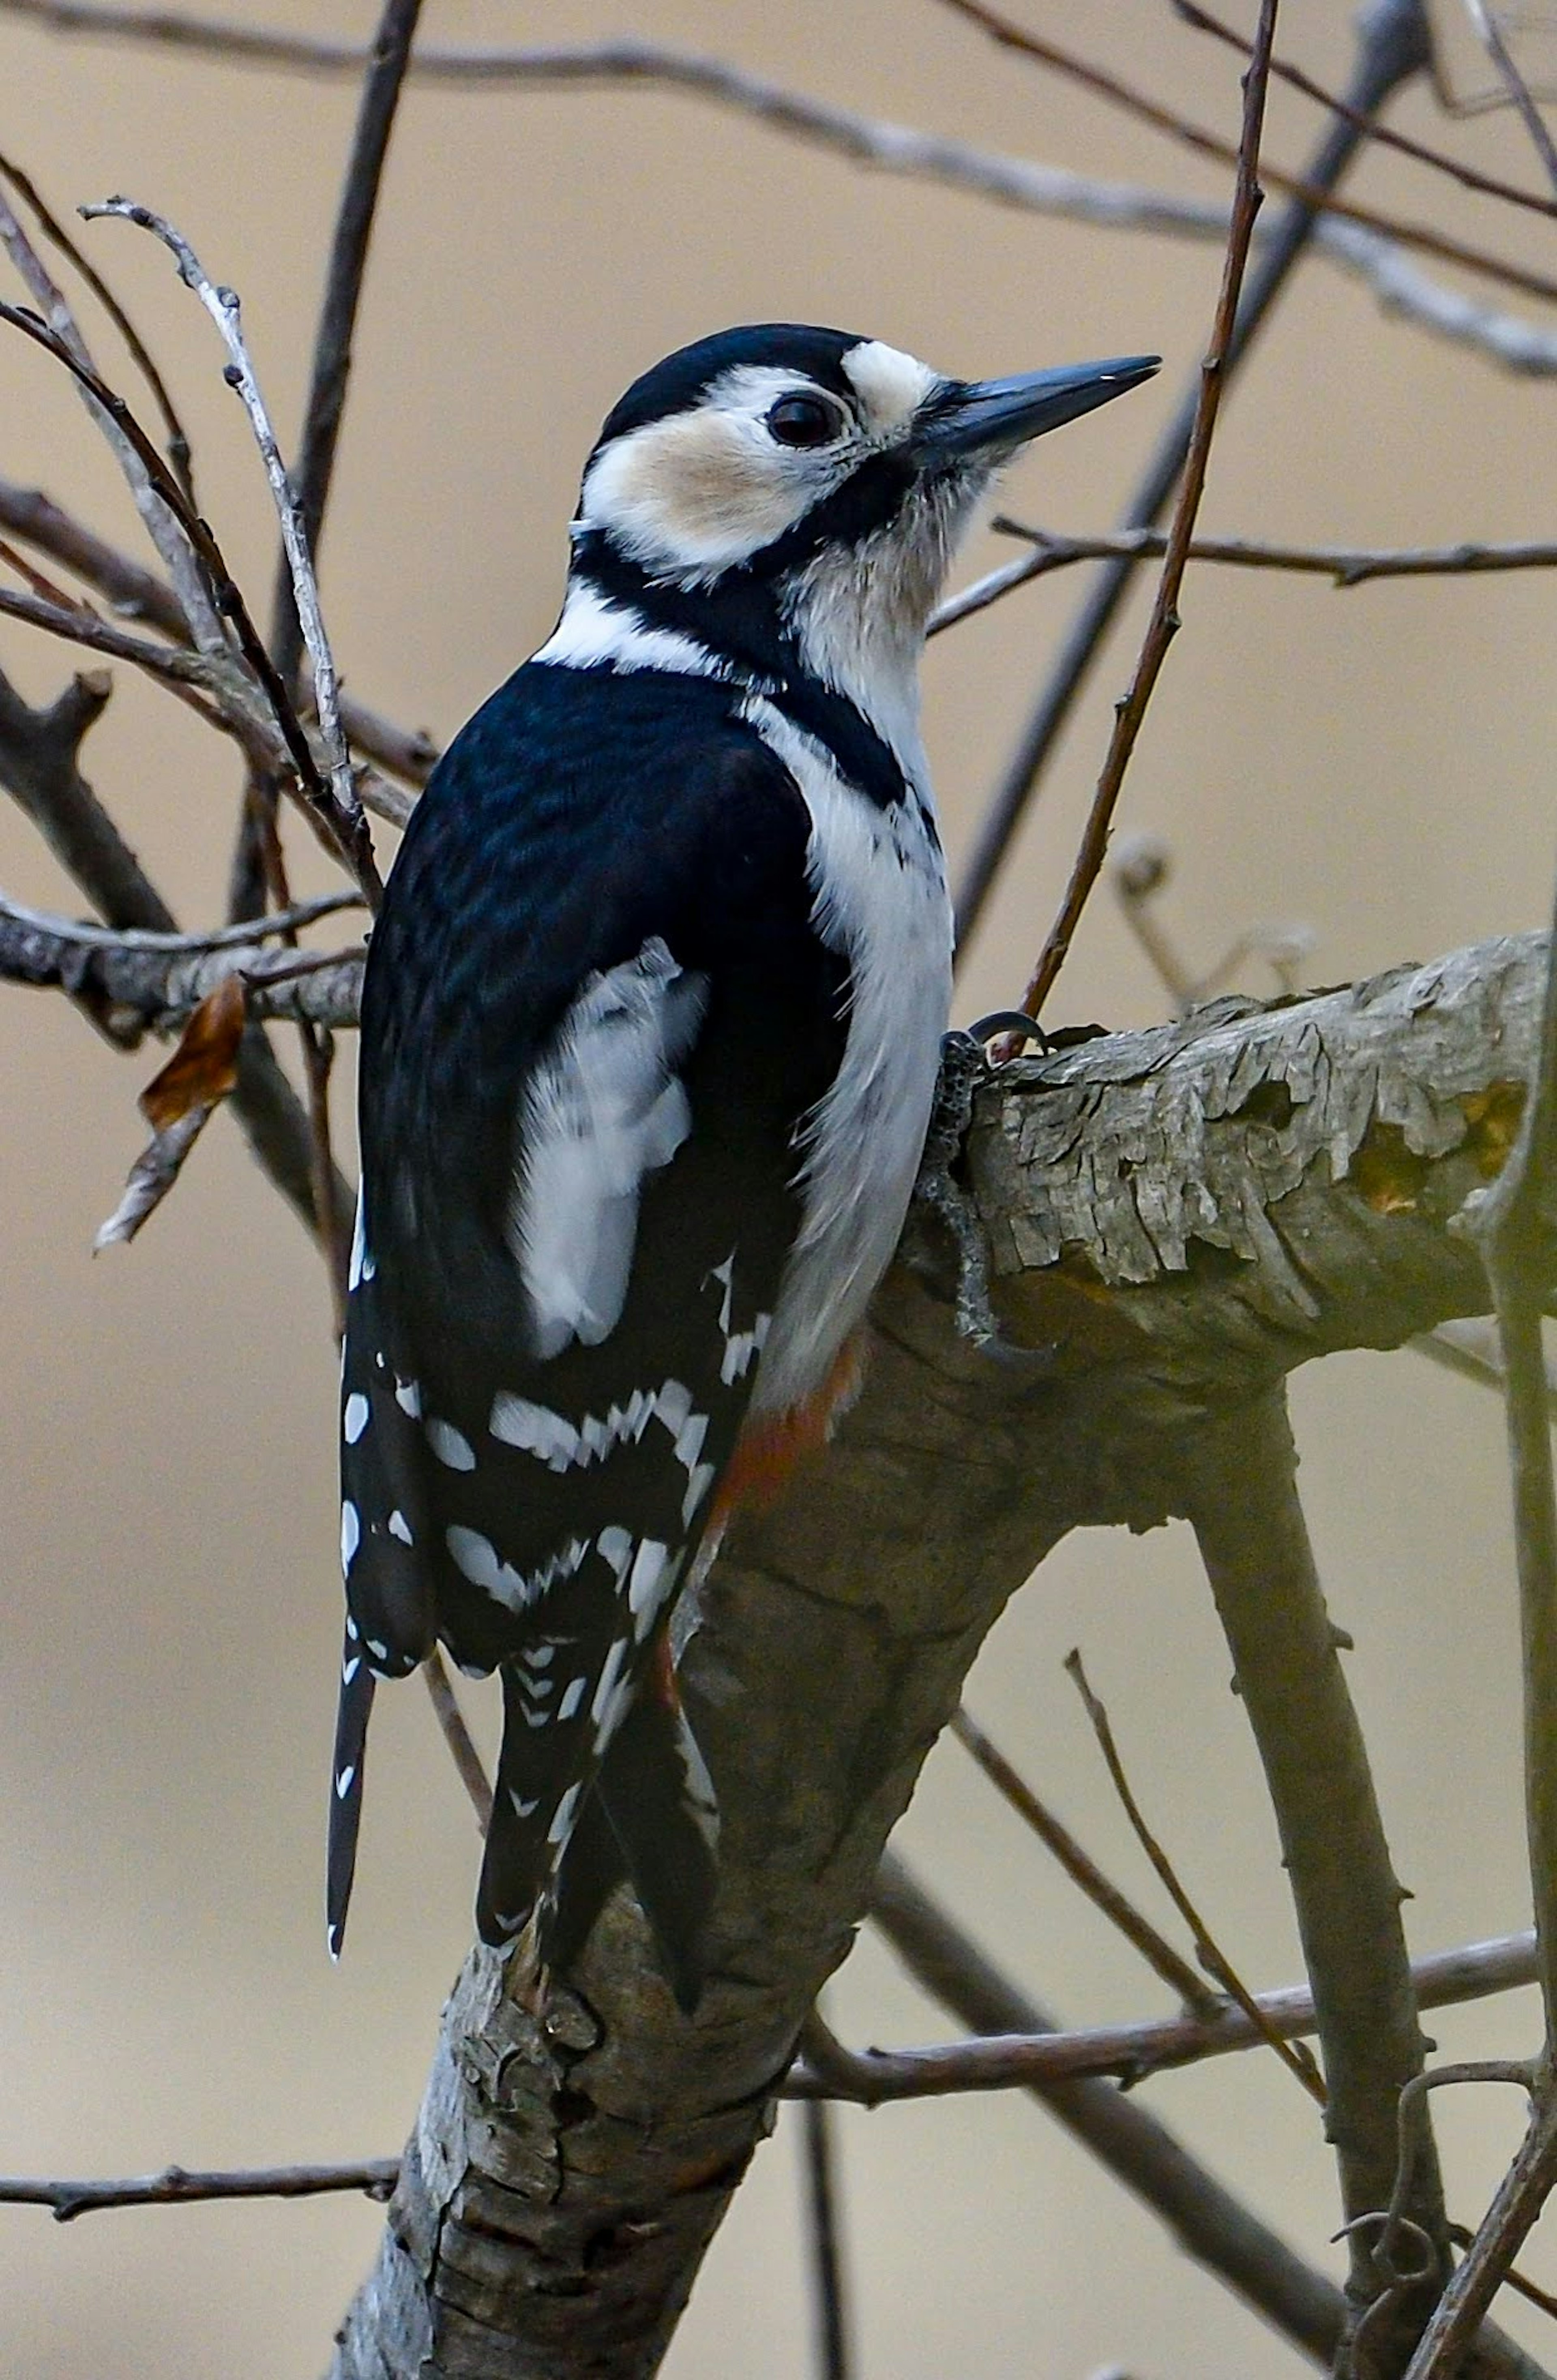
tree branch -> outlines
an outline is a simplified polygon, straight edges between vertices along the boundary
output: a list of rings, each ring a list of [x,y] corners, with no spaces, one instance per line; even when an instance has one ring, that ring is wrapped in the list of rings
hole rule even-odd
[[[1182,1023],[1104,1038],[1005,1068],[979,1097],[967,1165],[991,1245],[998,1309],[1014,1341],[1063,1347],[1056,1367],[1039,1376],[980,1355],[951,1329],[952,1288],[928,1225],[878,1296],[870,1381],[826,1459],[776,1511],[739,1530],[687,1617],[682,1686],[723,1802],[721,1883],[710,1939],[711,1987],[695,2025],[675,2010],[627,1895],[613,1898],[573,1980],[536,2013],[521,1973],[478,1950],[456,1985],[378,2263],[346,2319],[336,2380],[457,2369],[478,2352],[519,2380],[580,2368],[632,2375],[653,2370],[723,2210],[763,2133],[802,2023],[868,1902],[882,1846],[992,1619],[1039,1560],[1073,1527],[1124,1522],[1144,1527],[1185,1508],[1184,1455],[1209,1395],[1265,1394],[1285,1370],[1331,1346],[1387,1344],[1487,1302],[1481,1266],[1447,1223],[1507,1145],[1507,1102],[1534,1045],[1545,945],[1527,936],[1271,1011],[1226,1000]]]
[[[625,37],[586,44],[455,49],[423,45],[411,58],[407,79],[455,88],[657,87],[686,92],[865,166],[918,178],[1033,212],[1111,228],[1222,242],[1226,237],[1227,211],[1191,199],[1084,176],[860,115],[785,89],[721,59]],[[1362,226],[1326,216],[1312,231],[1313,249],[1360,279],[1387,309],[1447,339],[1469,346],[1509,370],[1545,376],[1557,371],[1557,337],[1430,280],[1392,241]],[[0,12],[69,34],[219,55],[234,65],[322,76],[359,74],[371,58],[366,46],[158,10],[92,5],[92,0],[0,0]],[[1355,91],[1340,109],[1351,118],[1367,117]],[[1311,165],[1307,181],[1323,179]]]
[[[0,672],[0,783],[16,799],[95,908],[111,927],[160,934],[175,933],[177,922],[80,771],[78,757],[81,739],[102,709],[107,692],[100,678],[79,679],[49,710],[32,711]],[[231,1102],[255,1155],[308,1229],[314,1227],[314,1188],[310,1172],[311,1138],[308,1120],[259,1024],[246,1029]],[[43,978],[68,987],[77,960],[62,943],[57,974]],[[160,1017],[137,1008],[140,1024],[155,1026]],[[349,1198],[349,1187],[340,1181],[336,1194]],[[69,921],[58,920],[67,938],[72,933]],[[0,923],[0,951],[5,947],[6,929]]]
[[[1125,595],[1132,565],[1118,558],[1105,566],[1076,617],[993,793],[967,866],[957,902],[958,941],[965,943],[975,929],[1030,798]],[[1364,121],[1428,65],[1431,40],[1420,0],[1380,0],[1359,20],[1356,61],[1347,92],[1348,106]],[[1223,383],[1231,382],[1304,255],[1314,243],[1320,216],[1311,203],[1292,199],[1275,222],[1243,296],[1222,367]],[[1187,389],[1126,507],[1125,528],[1151,527],[1171,498],[1186,461],[1198,412],[1198,386]],[[1304,174],[1305,185],[1322,193],[1336,188],[1367,138],[1356,123],[1339,119],[1327,131]],[[1333,230],[1359,237],[1359,226],[1332,224]]]
[[[1341,1670],[1340,1640],[1320,1586],[1295,1482],[1295,1451],[1278,1390],[1208,1418],[1186,1451],[1189,1510],[1271,1793],[1314,1997],[1327,2082],[1326,2134],[1335,2151],[1351,2252],[1348,2301],[1362,2317],[1383,2291],[1371,2228],[1357,2222],[1390,2206],[1400,2151],[1397,2113],[1405,2086],[1421,2072],[1424,2051],[1399,1909],[1404,1894],[1393,1871],[1360,1726]],[[1368,2359],[1356,2358],[1357,2380],[1400,2372],[1429,2314],[1449,2265],[1446,2209],[1425,2103],[1399,2210],[1424,2240],[1426,2268],[1368,2324]]]

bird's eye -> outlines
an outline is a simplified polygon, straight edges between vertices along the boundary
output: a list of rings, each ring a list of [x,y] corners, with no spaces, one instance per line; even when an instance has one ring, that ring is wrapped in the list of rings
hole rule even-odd
[[[817,446],[830,443],[839,434],[842,425],[838,410],[821,397],[797,394],[780,397],[767,413],[766,423],[772,437],[782,445],[797,448]]]

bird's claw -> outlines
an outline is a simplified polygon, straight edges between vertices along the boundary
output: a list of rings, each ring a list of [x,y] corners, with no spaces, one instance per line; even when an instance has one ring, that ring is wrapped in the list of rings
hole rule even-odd
[[[1021,1368],[1052,1369],[1055,1349],[1021,1347],[1004,1337],[991,1300],[988,1247],[975,1204],[955,1174],[972,1117],[975,1091],[992,1073],[984,1046],[992,1034],[1013,1029],[1034,1030],[1030,1021],[1004,1011],[980,1020],[969,1030],[952,1029],[943,1036],[941,1067],[914,1199],[937,1216],[950,1236],[956,1256],[955,1326],[959,1335],[999,1362]]]

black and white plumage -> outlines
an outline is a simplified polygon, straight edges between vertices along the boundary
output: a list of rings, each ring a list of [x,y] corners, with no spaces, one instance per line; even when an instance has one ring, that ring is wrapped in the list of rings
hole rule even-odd
[[[630,1875],[682,2002],[695,2001],[718,1821],[712,1786],[675,1697],[666,1624],[675,1597],[742,1491],[824,1429],[851,1377],[848,1347],[898,1237],[924,1137],[950,995],[951,935],[943,870],[918,725],[915,666],[955,534],[993,468],[1021,443],[1145,378],[1153,359],[1133,358],[1005,382],[951,382],[893,348],[833,331],[770,324],[705,339],[646,373],[609,416],[584,476],[565,605],[554,634],[456,738],[414,812],[371,941],[362,1005],[361,1186],[344,1364],[342,1552],[348,1609],[331,1810],[330,1942],[338,1949],[350,1889],[374,1678],[406,1674],[441,1640],[464,1670],[502,1673],[505,1730],[477,1906],[482,1937],[505,1943],[537,1916],[539,1958],[566,1964],[619,1873]]]

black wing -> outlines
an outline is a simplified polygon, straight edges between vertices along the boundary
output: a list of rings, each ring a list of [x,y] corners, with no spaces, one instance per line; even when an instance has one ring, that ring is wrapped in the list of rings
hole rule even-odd
[[[505,1734],[477,1914],[486,1939],[508,1939],[554,1878],[604,1754],[633,1708],[741,1424],[797,1220],[796,1132],[837,1073],[847,972],[812,931],[809,812],[787,772],[712,681],[529,668],[504,687],[456,741],[418,806],[373,935],[364,996],[361,1093],[363,1225],[343,1366],[343,1488],[348,1609],[365,1659],[346,1685],[333,1806],[332,1931],[345,1921],[371,1677],[409,1669],[440,1636],[464,1668],[504,1671]],[[666,1779],[645,1776],[640,1797],[614,1759],[613,1830],[636,1875],[645,1876]],[[678,1754],[676,1801],[706,1840],[706,1787],[688,1767],[684,1731],[639,1723],[620,1740]],[[667,1900],[664,1879],[644,1877],[650,1915]]]

